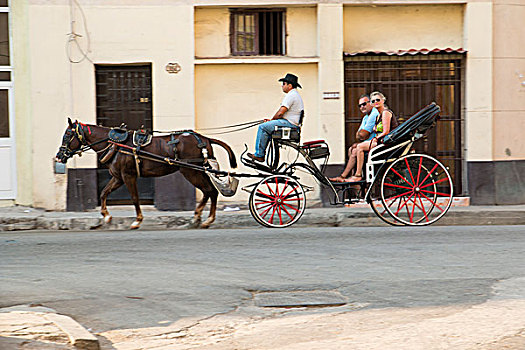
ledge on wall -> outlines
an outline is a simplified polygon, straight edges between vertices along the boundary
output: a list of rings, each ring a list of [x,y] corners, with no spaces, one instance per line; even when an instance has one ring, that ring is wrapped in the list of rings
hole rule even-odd
[[[319,57],[300,57],[278,56],[240,56],[238,57],[195,57],[194,63],[197,65],[206,64],[266,64],[270,63],[277,64],[294,64],[319,63]]]

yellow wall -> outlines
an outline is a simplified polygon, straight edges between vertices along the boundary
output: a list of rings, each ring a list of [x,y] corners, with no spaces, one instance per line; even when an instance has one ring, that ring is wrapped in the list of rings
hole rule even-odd
[[[195,8],[195,57],[226,57],[230,55],[230,13],[228,8]],[[293,7],[286,9],[286,23],[287,37],[286,46],[287,56],[296,57],[309,57],[316,56],[317,49],[316,30],[316,7]]]
[[[344,52],[354,52],[367,50],[374,51],[382,51],[406,49],[437,48],[460,48],[463,44],[463,5],[406,5],[392,6],[375,5],[371,6],[344,6]]]
[[[282,64],[215,64],[211,65],[197,65],[195,71],[195,83],[196,129],[200,129],[225,126],[273,117],[285,95],[281,89],[281,83],[277,81],[287,73],[292,73],[297,75],[303,88],[298,90],[302,97],[305,105],[305,117],[302,136],[303,140],[317,139],[321,133],[318,126],[317,85],[317,64],[296,64],[292,65]],[[248,145],[249,150],[253,153],[257,127],[238,132],[221,135],[211,135],[213,131],[203,131],[203,134],[223,140],[231,146],[238,158],[244,150],[244,144]],[[230,167],[224,152],[217,146],[216,151],[221,167]],[[242,197],[240,193],[228,200],[237,201],[243,201]],[[241,165],[237,171],[247,172],[252,170],[245,168]],[[242,180],[241,185],[248,183],[252,180]]]
[[[525,159],[525,144],[523,136],[523,131],[525,127],[525,34],[523,23],[525,16],[525,2],[499,0],[493,5],[494,27],[494,37],[499,39],[494,41],[493,81],[494,87],[493,103],[494,111],[493,117],[494,133],[493,146],[494,160],[502,160]]]

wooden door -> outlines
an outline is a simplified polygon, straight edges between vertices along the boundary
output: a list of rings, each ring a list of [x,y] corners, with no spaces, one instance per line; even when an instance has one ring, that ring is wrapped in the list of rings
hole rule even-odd
[[[424,152],[436,157],[448,167],[454,182],[454,192],[459,196],[462,192],[462,162],[463,164],[461,129],[461,100],[463,56],[458,54],[447,54],[425,55],[420,54],[413,57],[380,55],[374,56],[354,56],[345,60],[345,137],[347,149],[354,141],[354,136],[360,124],[362,116],[358,108],[358,99],[361,94],[380,90],[387,98],[386,104],[393,110],[400,122],[404,121],[431,102],[436,102],[441,108],[441,118],[436,127],[428,131],[425,137],[416,143],[414,148],[419,152]]]
[[[151,64],[145,65],[95,65],[96,83],[97,124],[109,127],[116,127],[124,123],[129,130],[136,130],[143,126],[151,130],[153,128],[152,121],[152,98],[151,75]],[[154,199],[154,183],[153,178],[139,178],[138,182],[140,199],[142,204],[152,204]],[[131,204],[131,197],[124,186],[110,194],[108,198],[108,204]],[[99,194],[111,177],[106,166],[99,163],[97,173],[97,186]]]

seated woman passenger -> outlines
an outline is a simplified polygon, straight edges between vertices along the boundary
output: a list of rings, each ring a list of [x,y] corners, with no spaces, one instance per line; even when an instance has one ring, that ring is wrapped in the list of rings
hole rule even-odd
[[[398,123],[393,112],[385,105],[386,97],[381,92],[375,91],[370,96],[372,106],[378,110],[379,114],[376,120],[374,130],[376,136],[371,140],[360,143],[357,147],[357,162],[355,175],[349,178],[347,182],[356,182],[362,180],[362,173],[364,162],[364,153],[377,145],[382,139],[385,136],[392,130],[398,126]]]

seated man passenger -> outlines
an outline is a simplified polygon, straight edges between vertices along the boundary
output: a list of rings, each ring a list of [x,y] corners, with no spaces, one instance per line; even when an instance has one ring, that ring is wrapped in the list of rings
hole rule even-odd
[[[379,114],[375,122],[374,131],[377,135],[369,141],[363,142],[357,146],[357,157],[356,174],[349,179],[350,182],[362,181],[362,173],[364,161],[364,153],[377,145],[383,138],[385,136],[398,126],[398,122],[394,114],[385,103],[387,98],[380,92],[376,91],[370,95],[372,106],[378,110]]]
[[[359,97],[358,105],[360,110],[364,115],[360,126],[356,134],[356,142],[348,150],[348,156],[349,158],[345,168],[341,175],[334,178],[330,178],[331,181],[338,182],[348,182],[347,178],[355,168],[357,161],[357,147],[359,143],[370,140],[376,135],[373,131],[376,119],[379,113],[370,103],[370,97],[368,94],[364,94]]]
[[[256,150],[255,154],[248,153],[247,155],[252,159],[261,162],[263,162],[265,158],[265,154],[271,135],[275,128],[275,126],[281,126],[300,129],[300,119],[301,113],[304,109],[303,101],[297,90],[297,87],[302,88],[298,82],[298,78],[296,75],[288,73],[284,78],[279,79],[282,83],[282,90],[286,95],[283,100],[279,109],[271,119],[259,125],[256,140]]]

